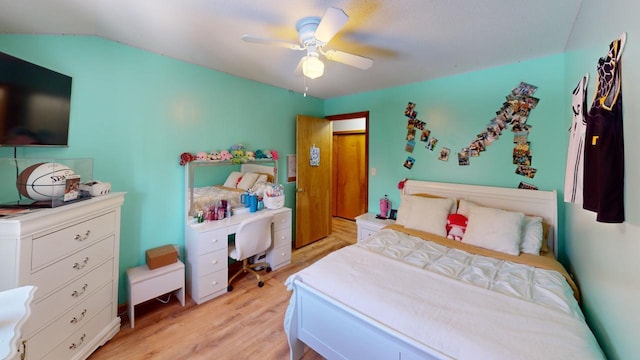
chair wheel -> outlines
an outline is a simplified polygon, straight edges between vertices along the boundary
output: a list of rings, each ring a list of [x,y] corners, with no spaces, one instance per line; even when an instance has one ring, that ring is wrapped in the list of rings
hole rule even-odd
[[[232,285],[228,285],[227,290],[229,292],[231,292],[233,290],[233,286]]]
[[[266,269],[267,274],[268,273],[272,271],[272,269],[269,265]]]
[[[260,281],[258,284],[259,287],[263,287],[264,283],[263,281]]]

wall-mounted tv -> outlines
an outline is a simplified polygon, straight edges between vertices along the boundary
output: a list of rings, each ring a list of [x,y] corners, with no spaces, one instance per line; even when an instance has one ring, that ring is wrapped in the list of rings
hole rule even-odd
[[[72,80],[71,77],[37,65],[4,53],[0,52],[0,146],[11,147],[33,146],[62,147],[68,146],[68,137]]]

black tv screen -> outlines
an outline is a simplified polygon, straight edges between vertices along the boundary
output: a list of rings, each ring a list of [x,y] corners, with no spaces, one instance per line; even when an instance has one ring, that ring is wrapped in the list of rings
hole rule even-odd
[[[68,137],[72,78],[68,76],[12,56],[4,53],[0,52],[0,146],[10,147],[33,146],[68,147]]]

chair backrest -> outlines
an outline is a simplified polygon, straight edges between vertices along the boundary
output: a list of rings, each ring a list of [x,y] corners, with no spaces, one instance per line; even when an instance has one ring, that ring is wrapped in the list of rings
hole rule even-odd
[[[244,259],[265,251],[271,246],[272,238],[271,226],[273,219],[273,215],[268,215],[266,216],[257,216],[246,219],[241,222],[238,227],[235,236],[235,248],[238,261]]]

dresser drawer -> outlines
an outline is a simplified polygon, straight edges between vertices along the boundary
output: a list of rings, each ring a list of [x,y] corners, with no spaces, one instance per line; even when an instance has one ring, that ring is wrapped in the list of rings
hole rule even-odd
[[[287,228],[291,228],[291,211],[286,211],[276,214],[274,217],[273,224],[274,222],[274,230],[278,230]]]
[[[113,211],[103,215],[68,227],[57,231],[34,238],[33,243],[31,269],[33,270],[38,268],[86,246],[91,243],[101,239],[110,234],[114,234],[116,217]]]
[[[114,254],[114,236],[112,235],[93,245],[79,252],[69,256],[31,275],[31,283],[39,287],[36,293],[36,301],[46,296],[53,290],[71,280],[77,279],[87,273],[98,265],[109,259],[113,258]]]
[[[222,249],[200,256],[198,260],[198,275],[201,276],[217,271],[226,269],[228,261],[228,254],[227,249]]]
[[[198,282],[198,286],[197,293],[191,295],[197,298],[203,298],[214,293],[227,288],[228,275],[226,270],[223,270],[199,277]]]
[[[79,342],[82,334],[76,339],[66,342],[64,340],[72,335],[89,323],[106,308],[109,316],[111,301],[112,284],[110,283],[97,292],[68,311],[58,319],[29,339],[27,352],[29,359],[40,359],[61,343],[68,348],[74,341]],[[45,358],[52,359],[68,359],[71,357],[59,357],[50,355]],[[96,335],[87,337],[88,333],[85,337],[86,341]],[[103,320],[101,325],[104,327],[105,321]]]
[[[110,283],[113,276],[113,261],[108,261],[92,271],[49,296],[33,304],[32,309],[32,315],[27,326],[29,333],[33,333],[38,329],[52,320],[65,310],[75,306],[80,302],[89,297],[107,283]]]
[[[52,351],[46,355],[45,359],[71,359],[78,355],[87,346],[93,344],[95,347],[95,340],[102,330],[106,329],[109,324],[113,319],[111,315],[111,304],[101,309],[98,315],[91,319],[74,333],[66,339]],[[28,360],[32,360],[31,355]],[[29,352],[29,348],[27,348],[27,352]]]

